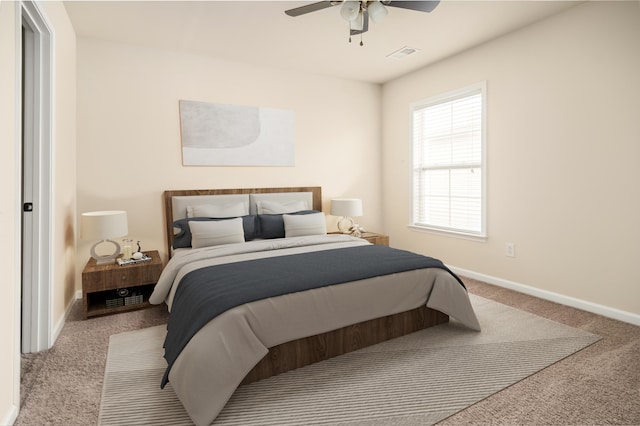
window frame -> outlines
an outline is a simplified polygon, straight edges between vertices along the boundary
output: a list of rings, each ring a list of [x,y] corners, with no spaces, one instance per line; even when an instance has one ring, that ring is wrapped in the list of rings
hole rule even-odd
[[[465,87],[419,100],[410,104],[409,112],[410,132],[410,185],[411,191],[410,200],[409,223],[408,227],[412,229],[449,236],[482,241],[486,241],[487,237],[487,139],[487,82],[483,81]],[[415,222],[414,208],[416,203],[414,158],[415,152],[414,129],[414,111],[449,102],[474,95],[479,93],[481,97],[481,128],[480,132],[481,144],[480,168],[481,172],[481,206],[480,231],[475,231],[457,228],[425,224]],[[454,169],[457,167],[453,166],[446,169]]]

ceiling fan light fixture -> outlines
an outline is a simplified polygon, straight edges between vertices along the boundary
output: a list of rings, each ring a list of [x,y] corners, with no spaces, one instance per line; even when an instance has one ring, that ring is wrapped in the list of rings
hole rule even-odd
[[[371,19],[374,23],[379,23],[387,16],[388,12],[387,8],[379,1],[372,1],[367,4],[367,8],[369,15]]]
[[[341,15],[345,20],[350,21],[354,21],[358,16],[360,12],[360,1],[344,1],[341,10]]]

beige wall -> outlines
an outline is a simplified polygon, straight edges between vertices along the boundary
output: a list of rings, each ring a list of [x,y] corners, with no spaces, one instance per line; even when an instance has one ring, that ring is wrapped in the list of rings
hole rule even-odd
[[[0,178],[4,192],[0,200],[0,271],[0,277],[3,296],[0,300],[0,363],[0,424],[8,424],[16,416],[19,402],[19,385],[20,363],[19,357],[20,313],[19,293],[20,289],[20,178],[18,128],[19,113],[16,109],[18,91],[16,30],[20,24],[16,19],[16,2],[1,1],[0,6],[0,131],[1,150],[0,161]],[[53,33],[54,45],[53,95],[52,180],[52,217],[51,292],[52,316],[49,321],[54,339],[64,321],[64,317],[75,296],[75,241],[73,225],[75,218],[75,34],[61,2],[44,2],[39,5]]]
[[[54,31],[54,81],[53,114],[54,126],[52,158],[53,170],[52,189],[53,193],[52,220],[53,251],[52,256],[52,324],[54,339],[61,330],[67,310],[75,300],[76,292],[75,286],[76,242],[76,123],[76,42],[75,33],[62,2],[42,2],[41,7]]]
[[[17,212],[18,204],[16,189],[18,185],[18,179],[16,143],[17,132],[16,123],[16,50],[15,3],[4,1],[0,3],[0,94],[0,168],[0,180],[2,184],[2,197],[0,197],[0,242],[0,286],[4,295],[0,299],[0,383],[0,424],[7,424],[17,413],[19,402],[19,380],[18,343],[15,332],[19,326],[18,322],[19,308],[16,295],[18,288],[19,260],[16,254],[18,246],[19,230],[17,226],[19,219]]]
[[[141,240],[143,249],[156,249],[166,253],[161,198],[163,190],[318,185],[323,187],[324,211],[328,213],[330,198],[341,196],[362,197],[365,209],[364,226],[377,230],[382,222],[380,195],[381,189],[380,127],[368,123],[379,123],[381,87],[377,85],[264,68],[205,57],[78,37],[78,131],[77,170],[78,212],[108,209],[122,209],[128,212],[130,238]],[[183,167],[181,160],[180,127],[178,103],[180,99],[287,109],[295,112],[295,167]],[[79,240],[79,268],[86,261],[91,242]],[[335,218],[328,217],[328,225],[335,228]]]
[[[640,166],[640,3],[587,2],[563,13],[387,84],[383,88],[383,177],[384,223],[393,245],[439,257],[449,265],[633,314],[640,315],[640,281],[636,270],[640,252]],[[415,231],[408,229],[410,196],[409,106],[410,102],[486,80],[488,87],[488,239],[484,243]],[[507,258],[504,254],[504,242],[516,243],[516,258]]]

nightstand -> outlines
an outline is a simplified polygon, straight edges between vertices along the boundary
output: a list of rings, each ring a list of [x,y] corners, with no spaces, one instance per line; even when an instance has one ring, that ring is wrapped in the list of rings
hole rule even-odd
[[[372,232],[365,232],[359,237],[368,241],[373,244],[389,246],[389,236]],[[327,234],[343,234],[340,232],[330,232]]]
[[[145,251],[146,255],[150,256],[152,260],[132,265],[122,266],[117,264],[97,265],[95,259],[90,259],[83,270],[82,275],[83,301],[83,310],[85,318],[101,315],[122,312],[151,307],[148,300],[162,272],[163,264],[158,251]]]
[[[368,241],[373,244],[380,245],[389,246],[389,236],[381,234],[370,232],[363,232],[360,238],[362,238]]]

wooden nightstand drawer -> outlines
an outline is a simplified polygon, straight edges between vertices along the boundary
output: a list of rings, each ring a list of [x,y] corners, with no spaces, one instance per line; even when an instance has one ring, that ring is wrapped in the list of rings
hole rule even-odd
[[[101,271],[91,275],[91,280],[96,282],[91,283],[91,288],[95,290],[100,289],[106,290],[107,289],[116,289],[122,287],[126,287],[131,285],[140,284],[140,272],[139,268],[121,267],[121,270],[113,270]]]
[[[162,265],[155,264],[143,265],[146,267],[140,267],[140,265],[122,266],[118,266],[119,269],[114,269],[97,272],[91,275],[90,279],[95,282],[90,285],[94,289],[113,289],[135,285],[147,284],[157,282],[162,270]]]
[[[161,261],[159,262],[155,262],[155,258],[147,267],[139,269],[139,282],[142,284],[153,283],[155,284],[158,280],[161,274],[163,269],[163,265]]]

